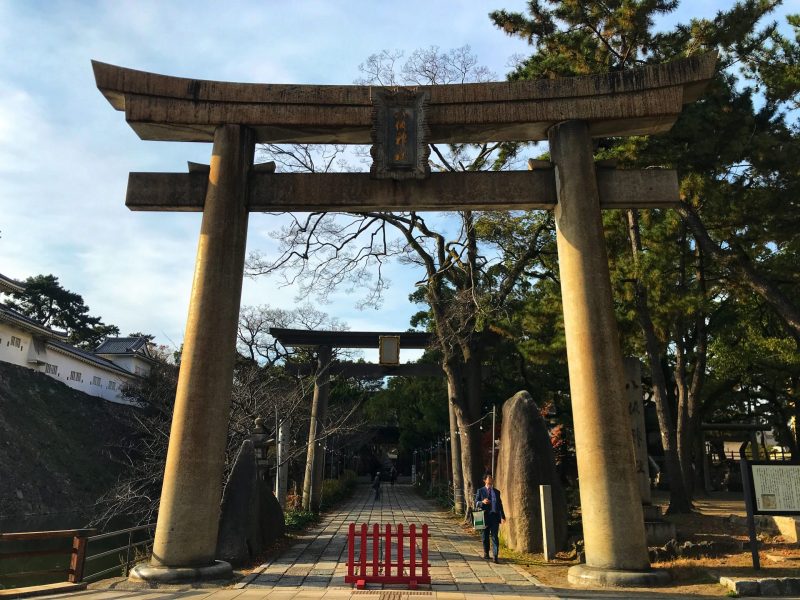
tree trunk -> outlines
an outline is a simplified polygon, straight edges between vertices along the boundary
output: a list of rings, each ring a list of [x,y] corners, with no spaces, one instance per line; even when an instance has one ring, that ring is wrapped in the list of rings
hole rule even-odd
[[[794,445],[792,449],[792,456],[793,460],[798,460],[800,456],[800,391],[797,378],[792,378],[791,395],[794,400]]]
[[[467,508],[465,512],[466,516],[471,514],[476,491],[480,485],[483,473],[481,457],[480,430],[476,422],[480,417],[476,417],[456,408],[456,414],[461,432],[461,448],[464,496]]]
[[[465,490],[466,497],[470,503],[474,498],[474,494],[481,485],[485,474],[490,471],[489,465],[485,462],[482,444],[482,427],[481,420],[482,416],[481,385],[482,373],[480,352],[471,341],[461,348],[464,355],[465,373],[465,386],[466,398],[469,409],[471,428],[469,439],[473,455],[471,471],[464,471],[465,476],[469,472],[472,486]]]
[[[683,315],[678,315],[674,336],[675,348],[675,362],[674,375],[677,399],[677,435],[678,455],[683,482],[688,498],[692,499],[694,478],[692,457],[694,448],[694,443],[690,415],[690,393],[688,383],[688,361],[687,338],[689,337]],[[683,226],[678,246],[679,258],[679,294],[684,295],[688,293],[686,269],[686,230]]]
[[[706,325],[707,289],[705,274],[704,254],[697,245],[695,249],[696,265],[696,280],[702,295],[702,305],[697,311],[695,317],[694,340],[695,338],[694,365],[691,381],[688,388],[688,425],[694,449],[695,463],[700,462],[702,468],[694,470],[695,477],[689,489],[695,490],[704,488],[703,472],[705,465],[701,462],[706,450],[702,445],[699,429],[701,422],[701,393],[706,377],[707,354],[708,348],[708,333]]]
[[[480,460],[480,431],[477,421],[481,415],[475,415],[471,409],[463,373],[463,366],[454,359],[442,363],[448,382],[448,387],[451,391],[452,405],[454,411],[459,432],[459,436],[462,478],[462,490],[465,508],[465,515],[470,515],[475,491],[475,482],[480,480],[481,465]]]
[[[326,418],[330,380],[329,370],[331,355],[331,348],[327,346],[321,346],[318,350],[318,360],[311,414],[303,490],[302,505],[303,510],[309,510],[318,511],[322,493],[322,479],[324,464],[324,453],[321,448],[319,441],[322,437],[322,424]]]
[[[679,326],[676,342],[676,354],[675,379],[677,391],[678,403],[677,434],[678,455],[681,475],[687,496],[692,499],[694,477],[692,461],[694,441],[689,412],[690,396],[686,380],[686,351],[683,339],[683,328]],[[670,473],[670,483],[673,477]]]
[[[464,514],[465,509],[461,454],[461,448],[459,430],[454,405],[452,388],[448,381],[448,407],[450,431],[450,438],[452,482],[454,498],[454,510],[456,514]]]
[[[635,292],[637,312],[644,335],[653,386],[653,397],[656,407],[662,444],[665,456],[665,465],[669,481],[670,500],[667,513],[683,513],[692,511],[692,505],[684,487],[678,455],[675,423],[666,390],[666,381],[662,365],[658,342],[647,302],[647,292],[638,277],[639,265],[639,255],[642,248],[638,220],[638,210],[627,210],[628,224],[628,232],[634,265],[637,275],[635,282]]]

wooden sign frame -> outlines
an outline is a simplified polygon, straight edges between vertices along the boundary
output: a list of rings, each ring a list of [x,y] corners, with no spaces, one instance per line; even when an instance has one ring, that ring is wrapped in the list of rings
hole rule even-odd
[[[430,175],[429,157],[430,149],[428,142],[430,135],[427,119],[427,112],[430,95],[427,91],[418,91],[401,88],[395,89],[377,89],[373,92],[372,99],[373,104],[371,133],[372,145],[370,152],[373,159],[369,175],[376,179],[392,179],[396,180],[425,179]]]

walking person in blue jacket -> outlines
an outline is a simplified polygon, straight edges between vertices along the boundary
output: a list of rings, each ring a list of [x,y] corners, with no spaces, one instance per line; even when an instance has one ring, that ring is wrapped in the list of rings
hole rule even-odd
[[[484,487],[477,489],[474,505],[474,509],[484,511],[486,528],[482,530],[484,553],[484,559],[489,559],[490,536],[492,541],[494,562],[498,564],[499,544],[499,527],[501,523],[505,523],[505,515],[501,498],[500,492],[493,487],[493,479],[490,474],[486,474],[484,478]]]

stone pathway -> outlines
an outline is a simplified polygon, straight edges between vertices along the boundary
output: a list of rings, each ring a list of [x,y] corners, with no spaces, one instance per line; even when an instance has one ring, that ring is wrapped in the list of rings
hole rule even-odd
[[[512,564],[503,562],[496,564],[482,559],[482,545],[478,537],[465,531],[443,511],[426,499],[421,497],[408,485],[387,485],[382,486],[382,499],[377,502],[373,501],[373,491],[366,486],[359,486],[352,498],[334,512],[327,514],[319,525],[305,534],[284,553],[273,561],[260,566],[236,587],[250,589],[259,588],[276,591],[309,590],[316,588],[331,590],[352,590],[352,585],[343,583],[346,572],[347,532],[349,523],[386,524],[429,524],[429,558],[432,583],[431,590],[437,592],[456,592],[452,596],[453,600],[464,597],[457,592],[475,593],[487,597],[494,594],[534,596],[549,596],[549,591],[522,569]],[[357,594],[376,594],[368,589]]]
[[[619,599],[674,600],[679,596],[657,590],[633,591],[558,589],[558,596],[520,568],[508,563],[495,564],[483,560],[480,539],[464,530],[444,512],[406,486],[398,485],[393,488],[387,485],[383,489],[383,502],[373,504],[371,491],[365,485],[358,489],[353,498],[334,512],[327,514],[319,525],[302,536],[278,558],[261,566],[234,587],[161,589],[126,591],[119,589],[97,589],[59,595],[41,596],[42,600],[362,600],[521,600],[528,597],[574,600],[614,600]],[[351,523],[426,523],[431,527],[430,554],[432,584],[430,590],[382,589],[352,590],[352,586],[344,583],[347,526]]]
[[[42,596],[42,600],[393,600],[520,600],[524,597],[557,598],[554,594],[521,568],[509,563],[496,564],[483,560],[480,538],[464,530],[443,511],[427,500],[417,495],[409,485],[383,486],[381,502],[373,502],[373,492],[366,486],[359,487],[352,498],[335,511],[325,515],[321,523],[303,535],[278,558],[261,566],[233,587],[222,588],[170,589],[155,589],[136,591],[124,591],[120,589],[96,589],[60,595]],[[432,583],[430,590],[383,589],[379,586],[370,586],[365,590],[354,590],[351,584],[345,584],[347,529],[350,522],[374,524],[428,524],[430,533],[429,550]]]

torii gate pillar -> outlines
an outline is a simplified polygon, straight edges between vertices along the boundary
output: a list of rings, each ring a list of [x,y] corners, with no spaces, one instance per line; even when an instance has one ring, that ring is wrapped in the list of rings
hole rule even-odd
[[[633,451],[623,378],[623,365],[614,312],[611,286],[591,140],[586,121],[566,121],[553,126],[549,132],[550,151],[555,170],[558,203],[555,208],[557,243],[581,504],[586,563],[571,568],[568,575],[570,582],[629,586],[654,584],[669,577],[666,572],[650,570],[640,495],[634,470]]]
[[[255,144],[253,131],[238,125],[224,125],[216,128],[190,302],[153,551],[150,564],[135,567],[131,576],[154,581],[166,581],[231,578],[231,564],[215,560],[226,441],[230,409],[236,337],[243,275],[248,219],[247,189],[248,174],[253,162]]]

